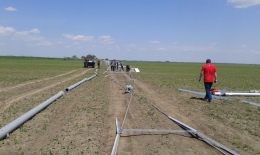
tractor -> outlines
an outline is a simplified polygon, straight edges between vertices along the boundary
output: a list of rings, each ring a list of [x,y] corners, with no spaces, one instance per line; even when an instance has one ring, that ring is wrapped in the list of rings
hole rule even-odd
[[[96,63],[94,59],[93,60],[87,59],[85,59],[84,64],[84,68],[89,68],[87,67],[95,68],[95,63]]]

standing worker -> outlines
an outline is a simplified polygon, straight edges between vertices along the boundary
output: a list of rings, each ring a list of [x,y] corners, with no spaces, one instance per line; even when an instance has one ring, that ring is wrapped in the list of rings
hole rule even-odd
[[[98,69],[100,69],[100,59],[98,59]]]
[[[111,68],[112,66],[112,71],[115,71],[116,65],[116,60],[113,60],[112,63]]]
[[[210,92],[213,82],[216,83],[217,81],[217,76],[216,67],[212,64],[210,59],[207,59],[206,62],[207,63],[203,65],[201,70],[199,78],[199,83],[201,80],[202,75],[204,75],[204,84],[206,92],[206,96],[205,94],[204,100],[208,100],[208,102],[211,102],[212,99],[211,92]]]
[[[118,70],[119,63],[120,62],[116,61],[116,70]]]
[[[122,70],[124,71],[123,62],[121,60],[120,65]]]

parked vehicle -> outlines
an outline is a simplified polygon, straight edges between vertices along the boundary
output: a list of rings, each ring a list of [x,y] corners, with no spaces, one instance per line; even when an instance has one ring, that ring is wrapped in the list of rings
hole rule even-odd
[[[95,60],[93,60],[85,59],[84,64],[84,68],[90,68],[88,67],[95,68],[95,62],[96,64]]]

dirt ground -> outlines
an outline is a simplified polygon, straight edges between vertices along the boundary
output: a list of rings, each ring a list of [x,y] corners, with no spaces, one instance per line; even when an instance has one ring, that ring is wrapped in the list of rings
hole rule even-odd
[[[124,72],[114,72],[108,71],[104,74],[102,74],[104,70],[98,70],[98,76],[84,83],[72,90],[66,93],[61,97],[10,134],[10,137],[0,141],[0,152],[4,155],[10,155],[23,154],[28,155],[35,154],[69,154],[73,155],[84,154],[97,154],[106,155],[111,153],[116,134],[115,120],[118,119],[119,126],[125,129],[146,129],[169,130],[184,130],[151,105],[153,104],[168,115],[188,125],[240,154],[249,154],[246,152],[236,148],[227,140],[230,135],[239,135],[242,131],[235,131],[234,129],[226,127],[225,122],[218,119],[213,119],[206,117],[201,112],[204,107],[195,107],[188,104],[183,104],[182,98],[189,95],[161,88],[156,89],[139,80],[132,78]],[[0,104],[1,120],[0,118],[1,127],[9,123],[39,104],[43,102],[60,91],[81,80],[94,74],[95,69],[79,69],[58,76],[30,82],[0,90],[2,100]],[[135,132],[122,132],[119,142],[117,154],[124,155],[137,155],[144,154],[151,155],[155,154],[172,155],[194,154],[197,155],[222,154],[221,152],[201,140],[194,137],[187,133]],[[133,93],[125,93],[125,85],[133,86]],[[259,144],[259,140],[248,137],[247,141],[251,143]],[[247,133],[243,133],[246,139]]]

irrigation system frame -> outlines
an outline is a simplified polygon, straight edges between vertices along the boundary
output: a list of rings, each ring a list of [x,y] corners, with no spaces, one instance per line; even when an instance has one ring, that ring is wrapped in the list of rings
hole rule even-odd
[[[115,139],[111,153],[111,155],[116,155],[118,149],[121,133],[126,132],[145,132],[170,133],[188,133],[195,137],[204,141],[211,146],[219,151],[224,154],[228,153],[227,152],[233,155],[239,155],[238,153],[232,150],[216,141],[201,133],[195,129],[192,128],[187,125],[168,115],[153,104],[151,102],[150,104],[160,112],[162,113],[179,126],[185,130],[167,130],[147,129],[124,129],[123,127],[126,116],[131,103],[132,95],[135,92],[130,92],[131,94],[130,100],[127,107],[123,122],[121,127],[119,127],[119,123],[117,117],[115,121],[116,130],[116,134]],[[205,96],[205,94],[203,93],[196,92],[182,89],[178,89],[179,91],[191,93],[202,96]],[[217,96],[214,96],[213,94],[213,98],[230,101],[230,99]],[[119,84],[121,87],[122,85],[117,82],[115,81],[117,80],[110,80],[112,81]]]

